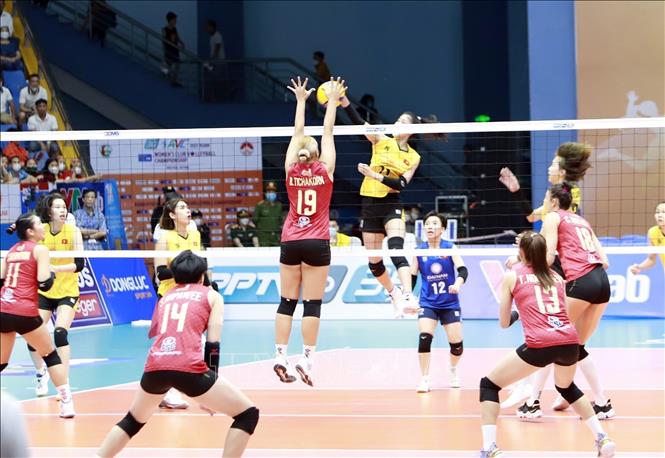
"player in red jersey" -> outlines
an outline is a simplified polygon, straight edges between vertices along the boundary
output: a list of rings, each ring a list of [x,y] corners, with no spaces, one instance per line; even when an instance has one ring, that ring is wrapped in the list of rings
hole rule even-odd
[[[170,265],[176,284],[159,302],[155,310],[149,335],[156,338],[150,349],[142,378],[131,408],[125,417],[109,432],[97,453],[101,457],[116,456],[147,422],[169,389],[173,387],[198,401],[203,409],[211,413],[219,411],[231,416],[234,420],[226,436],[223,453],[225,457],[241,456],[259,420],[259,411],[243,393],[217,373],[219,362],[219,344],[223,319],[223,300],[219,294],[203,284],[207,266],[206,261],[189,250],[185,250],[173,259]],[[207,330],[204,357],[202,358],[201,337]]]
[[[61,398],[60,409],[60,417],[71,418],[75,415],[70,388],[67,382],[67,372],[52,342],[47,329],[38,311],[38,290],[47,291],[53,286],[55,275],[51,271],[49,251],[47,247],[38,243],[45,237],[45,227],[38,216],[33,213],[27,213],[20,216],[15,223],[16,232],[20,241],[11,248],[6,257],[2,259],[0,269],[0,372],[7,367],[11,354],[17,333],[21,335],[43,358],[52,379]]]
[[[499,317],[501,326],[507,328],[516,318],[516,313],[521,318],[525,336],[525,343],[504,357],[487,376],[480,380],[480,393],[483,446],[480,457],[494,457],[502,455],[496,444],[496,421],[499,411],[499,391],[504,387],[550,364],[554,364],[556,389],[572,406],[594,433],[599,456],[610,457],[614,455],[615,445],[606,435],[588,400],[575,384],[574,377],[578,356],[578,335],[566,312],[566,293],[564,280],[548,266],[547,242],[542,235],[529,231],[522,236],[519,243],[520,255],[523,265],[515,270],[506,272],[501,285]],[[513,298],[517,307],[517,312],[510,312]]]
[[[303,338],[303,355],[295,367],[304,383],[313,386],[311,374],[313,356],[318,335],[322,301],[331,258],[329,239],[329,211],[336,157],[333,131],[336,115],[336,103],[328,103],[326,108],[320,152],[315,139],[304,134],[306,100],[314,89],[307,89],[307,78],[302,83],[298,76],[297,82],[292,79],[289,88],[296,96],[295,130],[287,150],[285,162],[286,184],[289,200],[289,211],[282,230],[280,253],[280,284],[281,298],[275,319],[276,353],[274,370],[281,381],[289,383],[295,381],[295,377],[290,373],[287,358],[287,348],[294,314],[301,288],[304,308],[301,327]],[[337,101],[346,89],[344,81],[339,78],[326,86],[326,94],[331,101]]]

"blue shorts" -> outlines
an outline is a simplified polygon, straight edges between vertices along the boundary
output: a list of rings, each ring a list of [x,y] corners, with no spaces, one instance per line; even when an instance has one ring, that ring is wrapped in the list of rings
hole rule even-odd
[[[421,311],[418,316],[418,318],[427,318],[437,320],[443,325],[449,324],[462,321],[461,310],[459,307],[455,308],[445,309],[431,308],[423,306]]]

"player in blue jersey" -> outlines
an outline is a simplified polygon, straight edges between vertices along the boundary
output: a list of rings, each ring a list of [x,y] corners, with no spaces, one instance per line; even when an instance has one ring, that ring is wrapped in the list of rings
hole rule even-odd
[[[446,333],[450,347],[450,387],[460,388],[457,366],[463,351],[463,344],[461,311],[458,295],[461,286],[466,282],[468,271],[461,257],[455,255],[434,257],[418,256],[411,264],[412,284],[414,288],[420,271],[421,285],[419,301],[421,308],[419,315],[419,343],[418,350],[422,379],[417,391],[422,394],[430,391],[429,371],[432,340],[438,321],[442,324]],[[440,239],[447,224],[446,217],[433,211],[425,216],[424,229],[427,240],[420,245],[418,249],[454,248],[454,243]]]

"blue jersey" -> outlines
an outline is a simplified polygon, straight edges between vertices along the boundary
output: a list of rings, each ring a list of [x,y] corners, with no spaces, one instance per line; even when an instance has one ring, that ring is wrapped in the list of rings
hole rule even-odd
[[[452,257],[418,257],[418,264],[421,281],[421,288],[419,301],[421,306],[430,308],[441,309],[456,309],[460,308],[458,295],[448,293],[448,289],[450,285],[454,284],[456,277],[455,268]],[[442,240],[440,243],[440,248],[453,248],[454,244],[448,241]],[[417,248],[422,249],[426,249],[430,247],[427,242],[424,242]]]

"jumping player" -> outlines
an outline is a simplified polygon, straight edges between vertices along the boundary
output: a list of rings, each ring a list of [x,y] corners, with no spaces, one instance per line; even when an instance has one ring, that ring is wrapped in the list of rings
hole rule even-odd
[[[460,387],[457,365],[463,352],[463,343],[461,310],[458,295],[461,287],[468,277],[468,271],[461,257],[456,255],[450,257],[415,257],[411,264],[412,286],[414,288],[420,271],[421,287],[419,302],[421,309],[418,316],[419,338],[418,352],[422,378],[417,391],[423,393],[430,391],[429,370],[433,337],[438,321],[443,326],[447,336],[450,348],[450,386],[455,389]],[[425,215],[424,228],[427,239],[418,248],[423,249],[454,248],[453,243],[440,238],[447,225],[446,217],[433,211]]]
[[[243,393],[218,374],[220,341],[223,318],[223,299],[218,293],[203,284],[207,268],[207,262],[188,249],[175,257],[170,264],[176,286],[162,297],[155,309],[149,335],[156,338],[148,354],[143,375],[132,405],[126,416],[113,427],[104,440],[97,453],[98,457],[112,457],[119,453],[147,422],[169,389],[174,387],[200,403],[202,408],[210,413],[223,412],[234,419],[226,436],[223,454],[226,458],[241,456],[259,421],[259,411]],[[205,352],[202,351],[201,338],[206,333]]]
[[[295,130],[287,150],[285,162],[286,184],[289,201],[289,211],[282,230],[280,254],[280,271],[281,297],[275,320],[275,339],[276,353],[274,370],[281,382],[295,382],[295,377],[290,373],[287,358],[287,349],[294,313],[302,286],[303,312],[302,326],[303,344],[303,354],[295,367],[303,382],[313,387],[312,362],[318,336],[322,303],[331,257],[329,241],[329,212],[336,158],[333,130],[336,116],[336,103],[328,103],[325,113],[320,153],[315,139],[304,135],[305,113],[306,100],[314,89],[307,89],[307,79],[302,82],[299,77],[289,88],[296,96]],[[331,101],[337,101],[345,90],[344,81],[339,78],[326,86],[326,94]]]

